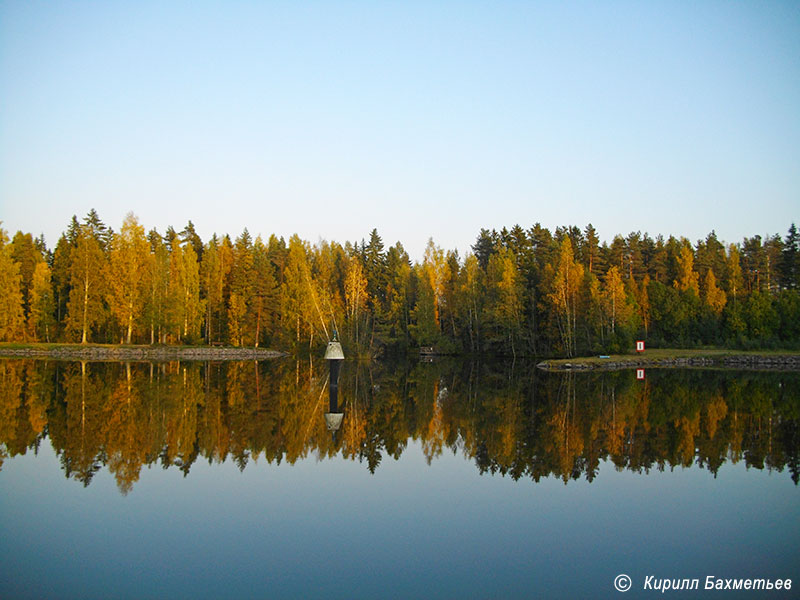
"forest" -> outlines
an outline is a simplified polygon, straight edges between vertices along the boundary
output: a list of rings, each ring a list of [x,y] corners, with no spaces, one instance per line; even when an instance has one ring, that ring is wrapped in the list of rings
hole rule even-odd
[[[538,224],[493,230],[481,229],[466,256],[440,247],[430,238],[422,262],[412,261],[400,242],[387,248],[376,229],[359,242],[307,242],[298,236],[253,238],[246,228],[236,238],[215,235],[203,242],[191,221],[181,230],[148,231],[131,212],[116,232],[93,209],[81,220],[74,216],[54,248],[48,248],[43,237],[17,231],[13,238],[0,228],[0,341],[17,342],[266,346],[298,353],[315,352],[336,333],[352,355],[372,357],[413,351],[429,346],[444,354],[511,356],[568,356],[631,351],[635,339],[645,339],[650,347],[800,348],[800,234],[792,223],[786,235],[756,235],[728,245],[712,232],[694,244],[685,237],[654,237],[636,232],[601,242],[594,227],[564,226],[552,231]]]

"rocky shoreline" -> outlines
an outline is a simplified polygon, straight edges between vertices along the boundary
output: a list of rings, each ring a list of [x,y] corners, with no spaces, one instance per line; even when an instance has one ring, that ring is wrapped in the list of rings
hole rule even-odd
[[[571,362],[555,361],[543,361],[537,364],[538,369],[560,371],[587,370],[615,370],[646,367],[657,368],[718,367],[741,369],[776,370],[800,370],[800,355],[724,355],[722,356],[659,358],[633,357],[629,359],[611,359],[601,362],[588,362],[577,359]]]
[[[61,360],[109,361],[233,361],[273,359],[287,355],[282,352],[261,348],[156,346],[152,347],[104,347],[90,346],[85,348],[75,347],[39,348],[0,348],[0,356],[23,358],[47,358]]]

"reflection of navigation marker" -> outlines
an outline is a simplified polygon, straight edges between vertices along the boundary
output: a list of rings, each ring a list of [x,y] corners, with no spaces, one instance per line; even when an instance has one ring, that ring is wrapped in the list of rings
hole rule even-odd
[[[636,342],[636,351],[639,352],[644,352],[645,348],[645,342],[641,340],[637,341]]]
[[[324,416],[326,424],[326,428],[331,432],[334,433],[340,429],[343,419],[343,413],[326,413]]]
[[[329,412],[324,414],[327,429],[335,435],[341,426],[343,419],[343,413],[338,411],[338,381],[341,363],[344,359],[344,356],[341,344],[338,340],[336,331],[334,329],[333,336],[333,340],[329,342],[324,356],[325,360],[329,361],[330,379],[329,404]]]
[[[645,370],[643,369],[637,369],[636,372],[636,376],[637,380],[644,380],[645,378]]]

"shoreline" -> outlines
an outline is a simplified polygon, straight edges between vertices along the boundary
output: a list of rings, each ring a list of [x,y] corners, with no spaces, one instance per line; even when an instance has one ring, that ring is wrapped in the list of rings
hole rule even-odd
[[[691,350],[657,350],[639,355],[614,355],[604,358],[597,356],[547,360],[537,363],[537,368],[548,371],[604,371],[646,367],[653,368],[686,368],[691,367],[766,370],[800,371],[800,353],[787,351],[779,352],[756,352],[724,350],[713,351]]]
[[[612,355],[607,357],[590,356],[567,359],[547,359],[537,363],[536,368],[547,371],[606,371],[636,368],[727,368],[738,369],[800,371],[800,351],[765,351],[654,349],[641,354]],[[120,345],[38,344],[0,344],[0,358],[18,358],[91,361],[231,361],[267,360],[290,356],[285,352],[264,348],[221,346],[168,346]]]
[[[272,359],[288,356],[288,353],[262,348],[215,347],[157,346],[102,346],[54,345],[54,347],[40,347],[32,346],[13,348],[0,346],[0,357],[66,360],[105,361],[172,361],[176,360],[195,361],[236,361]]]

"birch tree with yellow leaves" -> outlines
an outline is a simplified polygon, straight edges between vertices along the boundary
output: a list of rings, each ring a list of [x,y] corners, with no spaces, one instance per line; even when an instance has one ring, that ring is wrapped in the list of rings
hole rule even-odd
[[[4,230],[0,229],[0,341],[13,341],[18,340],[22,337],[24,323],[23,316],[23,299],[21,291],[21,277],[18,265],[12,259],[8,245],[8,239]]]
[[[128,213],[119,233],[113,234],[109,259],[109,275],[107,299],[110,310],[125,334],[126,343],[130,345],[135,325],[143,312],[147,291],[145,287],[150,250],[144,228],[133,213]]]
[[[77,336],[82,344],[86,344],[89,340],[92,328],[105,318],[105,307],[103,301],[105,295],[107,266],[105,256],[100,244],[91,227],[87,225],[80,225],[77,234],[76,245],[70,254],[70,281],[71,289],[67,309],[67,329],[72,335]]]
[[[574,257],[572,245],[569,237],[565,235],[560,245],[558,257],[555,267],[551,264],[547,264],[545,268],[545,278],[550,281],[550,289],[546,297],[551,306],[556,317],[556,321],[564,353],[571,358],[577,351],[576,337],[578,310],[579,293],[584,273],[584,268]]]
[[[51,280],[51,270],[47,263],[41,262],[36,264],[34,272],[30,299],[29,330],[33,333],[34,339],[43,340],[49,343],[55,331],[55,300]]]

